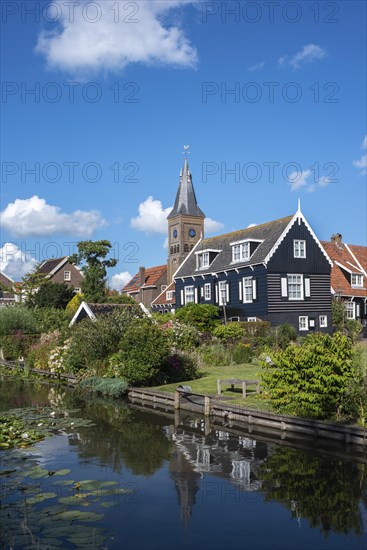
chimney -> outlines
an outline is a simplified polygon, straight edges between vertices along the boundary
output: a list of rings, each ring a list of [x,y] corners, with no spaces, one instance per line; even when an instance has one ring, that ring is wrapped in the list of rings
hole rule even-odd
[[[145,267],[139,267],[139,287],[141,288],[145,283]]]
[[[331,242],[334,242],[336,244],[342,244],[342,234],[338,233],[331,235]]]

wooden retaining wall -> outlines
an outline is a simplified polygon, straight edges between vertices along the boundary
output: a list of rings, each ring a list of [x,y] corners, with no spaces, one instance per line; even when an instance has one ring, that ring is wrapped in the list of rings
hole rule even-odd
[[[128,399],[133,403],[139,401],[159,405],[176,410],[185,410],[199,413],[207,416],[225,419],[232,423],[241,423],[251,426],[257,426],[276,430],[282,433],[292,433],[316,438],[333,440],[347,443],[352,445],[367,446],[367,430],[354,426],[314,420],[309,420],[289,415],[280,415],[248,408],[241,405],[234,405],[221,401],[214,397],[200,394],[177,391],[173,394],[144,388],[133,388],[128,391]]]
[[[13,370],[19,370],[32,373],[37,374],[44,376],[48,378],[60,380],[64,382],[73,387],[75,387],[77,383],[76,377],[70,374],[61,374],[53,373],[49,371],[39,369],[35,369],[28,367],[26,367],[19,362],[11,361],[0,360],[0,365]]]

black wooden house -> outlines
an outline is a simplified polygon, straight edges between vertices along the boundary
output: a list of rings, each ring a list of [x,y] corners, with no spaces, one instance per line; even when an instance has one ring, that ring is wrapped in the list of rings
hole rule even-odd
[[[294,215],[245,229],[214,237],[199,240],[195,246],[174,275],[176,290],[176,308],[191,302],[218,305],[221,311],[228,321],[252,321],[263,320],[270,321],[272,325],[291,323],[302,335],[314,330],[330,332],[331,328],[331,287],[330,283],[331,261],[299,208]]]

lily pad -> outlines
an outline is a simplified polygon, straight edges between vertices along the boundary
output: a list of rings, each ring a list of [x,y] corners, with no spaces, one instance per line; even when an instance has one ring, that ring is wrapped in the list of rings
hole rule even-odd
[[[96,490],[101,488],[110,487],[118,485],[119,484],[115,481],[108,481],[88,480],[85,480],[78,482],[79,487],[84,490],[91,491]]]
[[[74,521],[92,522],[95,521],[102,519],[104,516],[101,514],[97,514],[93,512],[85,512],[77,510],[69,510],[65,512],[64,512],[59,515],[63,520]]]
[[[54,474],[53,475],[57,476],[61,476],[69,474],[72,471],[69,469],[61,469],[52,473]]]
[[[41,493],[35,496],[28,499],[27,500],[27,504],[30,505],[37,504],[42,502],[47,499],[55,498],[57,496],[56,493],[48,492],[49,493],[45,492],[46,493]]]

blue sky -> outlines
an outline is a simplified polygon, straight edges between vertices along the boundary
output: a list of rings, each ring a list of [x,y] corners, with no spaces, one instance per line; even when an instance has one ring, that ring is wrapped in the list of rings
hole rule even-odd
[[[221,233],[276,219],[296,212],[299,197],[304,214],[320,239],[328,240],[332,233],[341,232],[346,242],[366,245],[366,30],[366,4],[362,2],[203,2],[174,0],[135,2],[108,0],[92,2],[36,2],[30,1],[2,1],[2,94],[1,265],[5,272],[18,281],[32,265],[33,258],[41,260],[70,253],[80,239],[110,239],[118,265],[109,273],[112,287],[119,288],[141,266],[164,264],[168,255],[165,246],[166,216],[174,201],[183,159],[183,145],[190,144],[189,161],[199,205],[208,217],[207,234]]]

